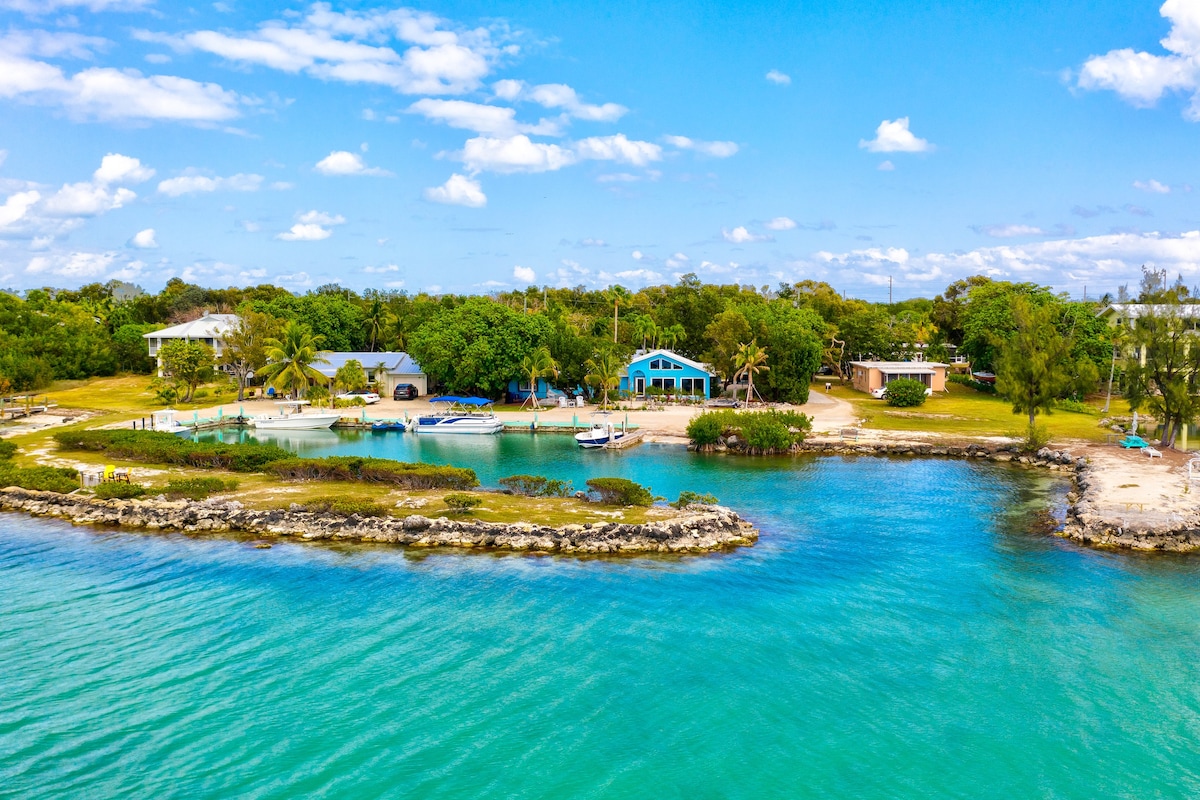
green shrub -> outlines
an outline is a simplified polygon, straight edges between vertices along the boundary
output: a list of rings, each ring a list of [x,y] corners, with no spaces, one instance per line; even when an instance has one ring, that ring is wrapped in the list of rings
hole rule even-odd
[[[594,496],[594,501],[605,505],[626,506],[649,506],[653,504],[654,497],[650,489],[632,481],[622,478],[593,478],[586,482],[590,494]]]
[[[100,452],[115,459],[139,462],[178,465],[206,469],[223,469],[238,472],[258,472],[271,462],[293,458],[293,453],[273,445],[254,443],[227,444],[223,443],[196,443],[167,433],[127,430],[83,430],[79,431],[60,431],[54,435],[60,450]]]
[[[357,396],[350,398],[333,398],[332,408],[339,409],[355,407],[366,407],[365,400],[361,397]]]
[[[443,501],[448,508],[454,513],[469,513],[475,508],[482,505],[482,499],[468,494],[460,493],[452,493],[444,496]]]
[[[729,411],[706,411],[692,418],[687,425],[686,433],[692,444],[699,446],[716,444],[726,427],[726,418],[733,416]]]
[[[184,498],[194,500],[201,500],[212,494],[227,491],[234,491],[238,486],[238,480],[225,480],[214,477],[189,477],[187,478],[177,478],[169,480],[163,492],[173,498]]]
[[[1061,410],[1076,413],[1092,414],[1094,409],[1079,400],[1069,399],[1060,399],[1055,402],[1055,408]]]
[[[1051,438],[1047,426],[1043,424],[1036,423],[1027,427],[1021,444],[1021,449],[1027,452],[1035,452],[1048,445]]]
[[[714,505],[719,502],[718,498],[711,494],[706,493],[702,494],[690,491],[683,491],[676,502],[669,504],[678,509],[683,509],[692,504],[710,505]]]
[[[269,472],[288,480],[336,480],[387,484],[408,489],[464,489],[477,486],[479,482],[473,470],[458,467],[402,462],[385,459],[362,457],[328,457],[324,458],[289,458],[272,462],[265,468]]]
[[[307,501],[303,505],[306,510],[319,513],[332,513],[346,516],[381,517],[388,515],[388,509],[380,503],[369,500],[352,498],[336,497],[320,497]]]
[[[9,461],[14,457],[18,449],[15,443],[7,440],[0,440],[0,461]]]
[[[105,482],[95,487],[95,496],[100,499],[131,499],[147,494],[146,488],[138,484],[118,482]]]
[[[541,476],[521,475],[515,475],[499,479],[500,485],[518,495],[533,497],[564,497],[569,495],[574,491],[571,482],[545,478]]]
[[[995,394],[996,390],[994,385],[976,380],[972,376],[959,373],[947,375],[947,381],[953,383],[964,385],[974,389],[983,393],[991,394]]]
[[[78,471],[73,469],[40,466],[25,468],[16,467],[6,463],[0,465],[0,487],[14,486],[31,490],[69,493],[79,487]]]
[[[887,383],[884,398],[888,405],[896,407],[914,407],[923,404],[926,399],[926,387],[922,382],[909,378],[898,378]]]

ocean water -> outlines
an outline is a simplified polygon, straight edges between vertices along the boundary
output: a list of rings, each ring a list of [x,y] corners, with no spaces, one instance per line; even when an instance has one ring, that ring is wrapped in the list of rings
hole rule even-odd
[[[743,459],[689,455],[675,448],[643,446],[622,454],[578,452],[567,437],[510,435],[450,442],[367,435],[307,442],[308,453],[379,452],[473,466],[486,484],[518,470],[581,481],[591,475],[628,475],[672,496],[683,488],[709,490],[759,524],[763,537],[755,547],[704,557],[595,559],[409,551],[382,547],[281,545],[263,551],[233,540],[97,530],[0,514],[0,798],[338,798],[1195,797],[1200,790],[1200,559],[1093,552],[1036,531],[1038,511],[1061,503],[1062,485],[1036,474],[989,464],[871,458]]]

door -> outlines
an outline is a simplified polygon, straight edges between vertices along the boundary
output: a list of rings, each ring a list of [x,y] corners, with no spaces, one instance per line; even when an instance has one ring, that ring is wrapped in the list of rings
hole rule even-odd
[[[635,394],[640,395],[645,394],[645,377],[639,377],[635,379]]]

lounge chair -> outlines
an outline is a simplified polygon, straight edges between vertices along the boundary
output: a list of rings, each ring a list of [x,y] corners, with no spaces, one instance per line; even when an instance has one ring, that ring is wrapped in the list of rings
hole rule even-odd
[[[105,482],[113,481],[116,469],[114,465],[106,465],[102,474],[101,481]]]
[[[1162,453],[1158,450],[1151,446],[1148,445],[1141,449],[1143,449],[1147,456],[1152,459],[1156,457],[1162,459]]]
[[[1129,449],[1139,449],[1147,447],[1150,444],[1145,440],[1138,436],[1133,434],[1129,434],[1118,443],[1122,448]]]

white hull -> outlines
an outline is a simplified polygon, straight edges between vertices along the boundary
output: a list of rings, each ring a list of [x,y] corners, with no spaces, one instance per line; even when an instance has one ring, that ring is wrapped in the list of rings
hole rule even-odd
[[[305,413],[285,416],[267,416],[250,419],[249,424],[257,429],[270,430],[311,430],[328,429],[341,418],[341,414],[314,414]]]
[[[606,447],[611,442],[617,442],[624,438],[625,434],[619,431],[606,429],[598,429],[594,428],[590,430],[575,435],[576,442],[582,447],[586,449],[597,449]]]
[[[450,416],[443,417],[420,417],[415,424],[409,426],[419,434],[488,435],[500,433],[504,427],[503,422],[494,417]]]

